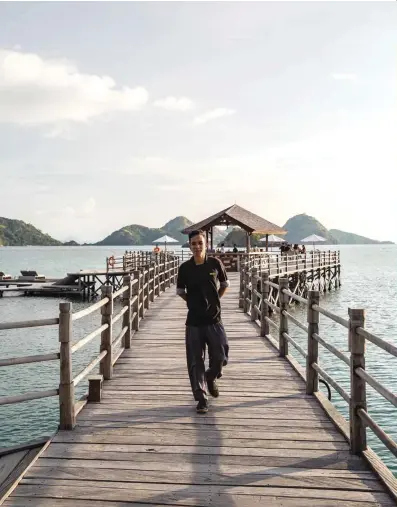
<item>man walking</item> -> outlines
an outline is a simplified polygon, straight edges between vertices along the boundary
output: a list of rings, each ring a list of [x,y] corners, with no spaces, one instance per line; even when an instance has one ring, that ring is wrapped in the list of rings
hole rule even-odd
[[[187,364],[192,391],[195,399],[198,403],[196,409],[198,413],[208,413],[208,402],[206,384],[209,392],[213,397],[219,397],[219,390],[215,379],[222,377],[222,367],[227,364],[229,347],[227,337],[221,319],[221,311],[220,300],[229,285],[225,269],[220,260],[212,257],[207,257],[206,251],[207,247],[205,235],[201,229],[189,233],[189,245],[194,257],[179,266],[177,285],[177,294],[187,302],[188,310],[185,335]],[[209,363],[209,368],[205,371],[205,354],[206,346],[208,347]]]

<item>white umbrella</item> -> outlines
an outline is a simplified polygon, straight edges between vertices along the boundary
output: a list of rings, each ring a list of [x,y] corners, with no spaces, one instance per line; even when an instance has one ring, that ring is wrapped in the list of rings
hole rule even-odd
[[[285,242],[286,240],[282,238],[272,234],[268,236],[268,242],[271,243],[276,243]],[[264,242],[266,241],[266,237],[262,237],[264,238],[260,238],[259,241]]]
[[[313,244],[313,248],[314,250],[314,243],[318,242],[322,242],[326,241],[326,239],[322,237],[315,234],[313,234],[301,240],[302,243],[306,242],[311,243]]]
[[[167,243],[179,243],[179,241],[167,235],[165,235],[155,240],[151,243],[164,243],[165,247],[165,251]]]

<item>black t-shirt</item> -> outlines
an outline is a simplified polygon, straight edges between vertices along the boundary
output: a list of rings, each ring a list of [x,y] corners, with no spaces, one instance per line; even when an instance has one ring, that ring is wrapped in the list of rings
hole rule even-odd
[[[193,257],[179,266],[177,284],[177,293],[187,292],[187,300],[188,312],[186,325],[195,326],[200,326],[214,324],[221,320],[221,308],[217,281],[221,287],[227,287],[229,284],[224,266],[221,261],[213,257],[206,257],[204,264],[196,265]]]

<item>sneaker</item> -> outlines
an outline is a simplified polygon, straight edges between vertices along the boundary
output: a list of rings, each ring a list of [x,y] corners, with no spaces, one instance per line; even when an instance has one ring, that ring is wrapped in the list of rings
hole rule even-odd
[[[208,411],[208,403],[206,399],[203,399],[198,402],[196,409],[197,413],[207,413]]]
[[[215,380],[209,380],[207,375],[206,378],[208,390],[211,396],[215,398],[219,397],[219,390],[217,384]]]

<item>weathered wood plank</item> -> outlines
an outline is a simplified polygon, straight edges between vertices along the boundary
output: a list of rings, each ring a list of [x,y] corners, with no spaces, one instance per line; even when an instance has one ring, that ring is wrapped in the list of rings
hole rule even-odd
[[[252,465],[242,465],[241,463],[231,464],[224,463],[222,460],[214,463],[192,463],[187,461],[171,460],[169,462],[163,461],[135,461],[99,459],[74,459],[48,458],[42,457],[38,466],[43,467],[79,468],[137,470],[161,471],[168,470],[176,472],[195,472],[199,473],[232,474],[241,474],[254,473],[264,475],[280,476],[289,475],[303,477],[319,477],[353,479],[369,479],[376,480],[372,472],[368,470],[357,470],[325,468],[314,468],[308,469],[304,468],[284,466],[280,467],[271,467]]]
[[[194,500],[186,499],[175,500],[171,498],[166,497],[163,501],[169,500],[169,503],[163,503],[146,501],[142,503],[132,500],[124,502],[98,499],[93,500],[87,499],[82,500],[78,499],[56,498],[56,507],[129,507],[132,505],[135,507],[148,507],[148,505],[159,507],[167,507],[187,505],[191,505],[197,507],[208,507],[207,498],[196,498]],[[302,500],[299,498],[282,498],[274,496],[262,497],[238,496],[234,497],[228,494],[218,494],[214,499],[216,503],[212,503],[217,507],[264,507],[302,507]],[[29,497],[28,504],[25,496],[10,498],[4,505],[8,507],[54,507],[54,498],[34,497],[36,498]],[[337,502],[333,501],[332,507],[373,507],[381,505],[380,503],[368,502],[361,502],[349,501]],[[305,498],[304,503],[305,507],[330,507],[330,501],[327,499],[316,498],[316,499]]]
[[[323,458],[329,456],[330,451],[322,449],[304,449],[292,447],[288,449],[278,448],[244,448],[228,446],[226,447],[217,446],[175,445],[150,445],[128,444],[84,443],[79,443],[73,447],[67,443],[54,443],[51,446],[52,449],[64,447],[64,451],[68,456],[73,457],[73,452],[76,447],[80,450],[85,450],[87,454],[92,451],[125,453],[123,452],[167,454],[202,454],[208,456],[212,455],[217,456],[246,456],[255,457],[280,456],[298,457],[310,459],[315,458]],[[335,450],[334,453],[337,458],[342,459],[347,459],[350,455],[348,450]]]
[[[203,447],[242,448],[242,453],[249,449],[256,453],[258,449],[287,449],[324,450],[346,451],[348,447],[345,441],[327,441],[318,437],[313,436],[313,439],[308,438],[304,439],[297,439],[297,436],[289,434],[287,438],[269,439],[263,439],[247,438],[241,439],[224,437],[219,431],[218,435],[210,436],[206,434],[188,436],[177,433],[164,433],[157,436],[151,432],[138,433],[137,435],[120,435],[104,434],[97,432],[94,434],[75,434],[68,436],[64,436],[55,440],[59,443],[110,444],[122,444],[125,446],[142,444],[153,446],[173,446],[176,442],[179,446],[186,446],[191,447],[192,443],[197,447],[205,446]]]
[[[267,473],[248,471],[244,473],[238,471],[232,472],[218,471],[214,468],[210,471],[200,471],[193,469],[189,472],[179,471],[171,471],[166,467],[162,470],[150,470],[135,469],[133,475],[130,469],[124,470],[119,468],[113,469],[103,468],[99,469],[90,467],[67,467],[63,466],[43,467],[37,466],[26,475],[24,479],[46,479],[50,477],[54,479],[88,481],[144,483],[182,484],[203,485],[218,485],[268,487],[290,488],[291,487],[325,489],[330,489],[330,476],[313,476],[310,472],[300,473],[295,473],[291,470],[283,474],[279,473],[273,474],[269,468]],[[383,487],[374,477],[368,478],[360,478],[338,477],[338,489],[345,490],[368,491],[384,491]]]
[[[88,459],[108,461],[130,461],[136,463],[143,463],[152,462],[169,464],[176,461],[178,463],[207,464],[220,464],[248,466],[275,467],[295,467],[311,469],[332,469],[345,470],[368,471],[368,467],[363,461],[356,457],[352,456],[341,456],[337,453],[331,452],[320,457],[308,458],[303,459],[299,456],[286,456],[285,454],[281,456],[228,456],[218,455],[159,453],[149,451],[145,453],[137,452],[125,452],[89,450],[81,445],[73,447],[73,455],[69,454],[67,446],[51,446],[46,452],[44,458],[67,459],[75,459],[84,460]]]
[[[197,497],[204,497],[209,501],[208,505],[215,503],[217,494],[229,494],[235,497],[246,496],[261,498],[259,497],[276,496],[283,498],[299,497],[303,503],[305,498],[320,498],[335,501],[353,500],[357,502],[382,502],[382,505],[394,505],[391,499],[383,492],[373,492],[330,489],[278,488],[274,487],[238,486],[227,486],[210,485],[202,486],[190,484],[186,485],[149,483],[144,482],[134,483],[113,481],[105,486],[99,487],[97,481],[77,480],[71,479],[67,480],[46,478],[38,479],[23,479],[21,485],[33,496],[40,492],[40,496],[56,498],[60,497],[83,499],[108,499],[124,501],[131,501],[135,499],[141,501],[145,499],[156,502],[163,502],[163,497],[176,499],[193,500]]]

